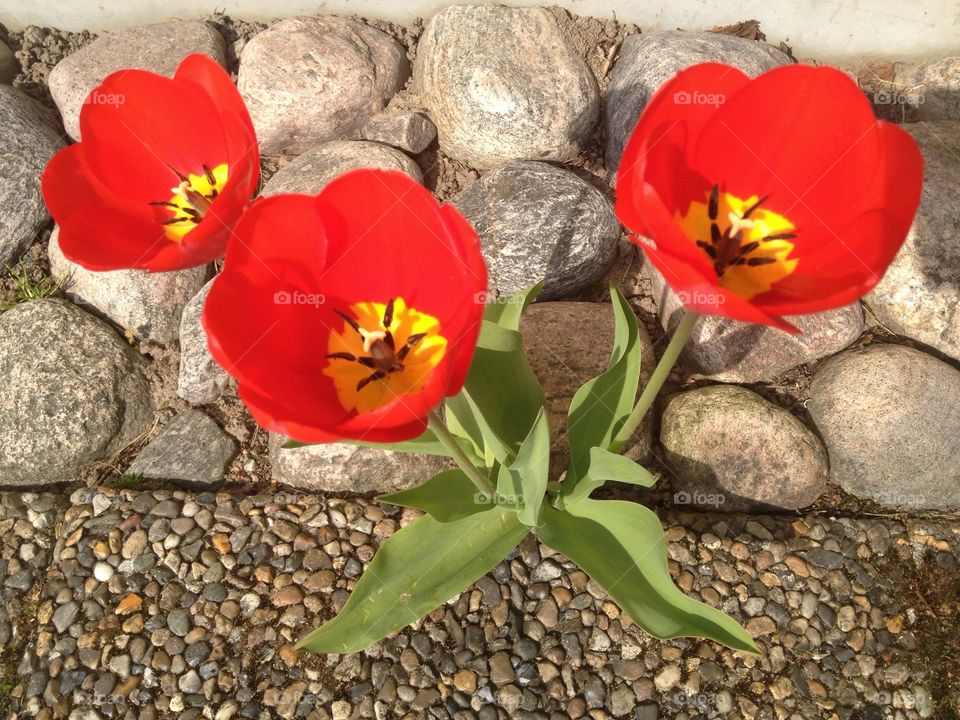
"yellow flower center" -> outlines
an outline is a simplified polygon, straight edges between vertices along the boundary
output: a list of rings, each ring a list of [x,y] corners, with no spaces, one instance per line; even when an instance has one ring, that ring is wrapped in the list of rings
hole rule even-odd
[[[202,175],[189,174],[186,176],[175,170],[181,182],[170,190],[172,194],[169,200],[149,203],[150,205],[167,209],[172,213],[172,217],[161,220],[168,238],[176,243],[180,243],[186,234],[201,222],[206,213],[225,185],[228,178],[228,164],[220,164],[211,170],[206,164],[202,166]]]
[[[321,371],[333,380],[339,401],[345,409],[364,414],[385,405],[398,397],[419,391],[425,384],[430,374],[446,353],[447,339],[440,334],[440,324],[435,317],[408,307],[403,299],[398,297],[385,303],[363,302],[351,305],[350,314],[335,311],[344,320],[343,331],[331,331],[328,344],[328,365]]]
[[[677,220],[683,230],[709,258],[717,275],[720,286],[747,300],[770,290],[774,283],[791,274],[798,261],[787,259],[795,245],[789,241],[796,237],[793,224],[783,216],[761,207],[766,198],[751,197],[742,199],[731,194],[719,192],[718,186],[714,185],[705,202],[692,202],[685,216],[678,216]]]

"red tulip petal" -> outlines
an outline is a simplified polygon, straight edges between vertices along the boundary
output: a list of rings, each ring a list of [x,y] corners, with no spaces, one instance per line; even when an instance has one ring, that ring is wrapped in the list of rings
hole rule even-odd
[[[228,161],[230,155],[218,109],[198,85],[166,78],[142,70],[126,70],[109,75],[91,96],[121,98],[121,103],[86,103],[81,110],[80,125],[88,164],[99,180],[116,193],[145,202],[167,200],[171,189],[179,181],[173,169],[185,174],[198,172],[204,163],[212,168]]]
[[[769,195],[765,206],[790,219],[798,228],[797,251],[804,242],[803,226],[810,216],[830,225],[841,226],[866,210],[860,179],[871,177],[878,167],[882,151],[872,110],[862,91],[842,72],[833,68],[791,65],[770,70],[744,86],[725,103],[705,125],[697,141],[692,165],[705,176],[718,178],[721,190],[742,197]],[[821,98],[830,100],[825,107]]]
[[[765,324],[795,334],[800,331],[781,317],[763,312],[753,304],[720,287],[681,259],[647,245],[641,245],[646,256],[663,276],[688,310],[699,313],[722,316],[749,323]]]

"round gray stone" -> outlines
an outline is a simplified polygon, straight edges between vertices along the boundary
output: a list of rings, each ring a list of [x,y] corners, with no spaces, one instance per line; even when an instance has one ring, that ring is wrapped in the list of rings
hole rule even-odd
[[[238,76],[238,87],[249,109],[263,154],[270,155],[286,151],[298,153],[323,140],[358,137],[360,129],[403,85],[409,75],[409,65],[404,47],[384,33],[356,20],[331,16],[290,18],[277,22],[252,38],[243,49]]]
[[[616,63],[613,68],[605,106],[605,121],[607,133],[606,166],[612,178],[615,174],[630,133],[653,94],[679,71],[698,63],[717,62],[735,66],[752,77],[791,61],[786,55],[770,45],[726,34],[706,32],[664,31],[650,34],[628,36],[622,43]]]
[[[889,87],[898,90],[902,100],[912,106],[917,120],[960,120],[960,54],[914,65],[897,63],[893,80]]]
[[[329,141],[316,146],[305,152],[278,170],[265,185],[262,191],[263,196],[291,193],[316,194],[327,184],[341,174],[361,168],[371,168],[404,172],[418,182],[423,182],[419,166],[409,157],[399,150],[379,143],[366,141]]]
[[[16,88],[0,84],[0,268],[13,264],[23,254],[41,228],[50,218],[41,194],[41,175],[47,163],[63,145],[59,131],[55,129],[56,119],[54,114]]]
[[[75,303],[89,306],[121,327],[132,332],[136,337],[161,343],[167,343],[178,338],[183,309],[190,299],[199,291],[210,276],[211,266],[205,265],[178,271],[153,273],[142,270],[90,271],[64,257],[59,245],[59,227],[51,235],[48,250],[51,272],[54,277],[66,277],[66,292]]]
[[[825,489],[828,474],[827,455],[818,437],[796,417],[751,391],[737,386],[716,385],[678,394],[669,401],[662,416],[660,438],[665,454],[665,461],[674,476],[674,505],[693,505],[719,511],[738,511],[765,508],[798,509],[812,504]]]
[[[177,391],[178,395],[191,404],[200,405],[214,402],[230,383],[231,378],[212,357],[208,348],[207,335],[201,321],[204,303],[214,280],[210,280],[200,290],[184,307],[180,322],[180,360]]]
[[[960,507],[960,372],[930,355],[908,347],[878,343],[831,358],[818,370],[811,384],[809,410],[826,445],[831,462],[831,479],[852,494],[887,505],[899,507],[944,509]]]
[[[153,410],[140,356],[109,326],[66,301],[47,299],[24,303],[0,315],[0,376],[5,379],[0,388],[0,484],[18,486],[36,486],[73,481],[79,466],[108,456],[147,430],[153,422]]]
[[[415,86],[439,131],[440,146],[444,152],[476,168],[491,168],[515,159],[570,161],[580,150],[597,121],[599,113],[599,91],[592,73],[558,28],[555,18],[544,8],[509,8],[492,5],[453,5],[442,10],[430,20],[419,43],[414,69]]]
[[[683,352],[683,359],[697,374],[724,382],[745,383],[770,381],[791,369],[840,352],[859,338],[864,329],[864,316],[860,302],[825,312],[785,318],[800,330],[800,334],[790,334],[768,326],[741,322],[718,316],[703,315],[697,320],[690,339]],[[666,330],[672,332],[684,314],[684,307],[679,295],[670,288],[653,265],[645,261],[643,272],[649,278],[661,325]]]
[[[571,172],[546,163],[522,161],[510,163],[484,176],[450,201],[477,230],[488,266],[491,291],[504,295],[512,294],[540,281],[546,281],[540,299],[566,298],[603,279],[615,258],[620,227],[609,202],[600,191]]]
[[[121,32],[104,34],[57,64],[49,74],[49,89],[63,119],[63,123],[69,135],[76,140],[80,139],[79,116],[83,104],[89,100],[90,93],[110,74],[119,70],[140,69],[171,77],[182,60],[191,53],[204,53],[223,65],[226,61],[224,40],[216,28],[206,22],[177,20],[131,28]]]
[[[902,126],[917,140],[925,160],[923,191],[917,215],[902,247],[881,281],[867,297],[867,303],[881,322],[896,333],[909,336],[960,360],[960,121],[908,123]]]

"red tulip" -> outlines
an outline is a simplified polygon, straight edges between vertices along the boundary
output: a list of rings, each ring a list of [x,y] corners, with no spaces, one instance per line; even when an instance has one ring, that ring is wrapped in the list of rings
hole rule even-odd
[[[82,141],[61,151],[49,162],[42,178],[43,194],[51,214],[60,227],[60,247],[67,258],[91,270],[135,268],[157,271],[181,269],[210,262],[223,254],[233,227],[251,198],[259,179],[259,154],[253,127],[242,99],[227,73],[209,57],[197,53],[184,59],[172,79],[141,70],[113,72],[88,98],[79,115]]]
[[[641,116],[625,150],[618,174],[616,211],[630,231],[653,241],[635,240],[690,310],[797,331],[781,316],[818,312],[852,303],[876,285],[904,241],[920,199],[923,161],[915,141],[899,127],[876,119],[866,98],[852,81],[835,68],[792,65],[774,69],[752,80],[732,66],[704,63],[682,71],[656,93]]]
[[[452,206],[441,207],[428,191],[402,173],[359,169],[334,180],[316,196],[281,195],[255,201],[236,227],[237,240],[228,247],[223,270],[210,290],[202,317],[212,355],[238,382],[240,395],[260,425],[306,443],[346,439],[391,442],[415,438],[426,428],[428,412],[463,386],[473,355],[483,316],[487,277],[477,235]]]

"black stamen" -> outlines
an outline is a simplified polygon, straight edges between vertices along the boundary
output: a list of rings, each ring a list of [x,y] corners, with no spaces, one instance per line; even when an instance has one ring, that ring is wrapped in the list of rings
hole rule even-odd
[[[395,341],[393,335],[388,329],[385,333],[384,341],[390,349],[391,351],[395,351]]]
[[[762,203],[766,201],[769,197],[769,195],[765,195],[759,199],[745,211],[742,215],[742,219],[747,219],[755,210],[759,208]]]
[[[762,241],[763,242],[775,240],[786,240],[796,238],[796,233],[786,232],[782,233],[768,235],[763,238]]]
[[[406,357],[411,349],[410,345],[404,345],[396,354],[396,358],[399,363],[403,363],[402,362]]]
[[[719,262],[715,262],[714,265],[714,269],[716,273],[718,276],[722,276],[724,272],[724,266]]]
[[[717,244],[721,240],[722,236],[718,225],[714,222],[715,223],[711,223],[711,240],[713,244]]]
[[[715,221],[718,217],[719,207],[719,199],[718,195],[719,191],[718,185],[715,184],[712,188],[709,200],[708,211],[709,218]]]
[[[168,164],[168,168],[177,175],[181,182],[187,181],[187,177],[182,174],[182,173],[172,166]]]
[[[162,225],[169,225],[189,221],[190,218],[186,217],[174,217],[161,222]]]
[[[212,186],[216,184],[216,179],[213,173],[209,167],[206,164],[202,165],[206,178],[208,182]]]
[[[747,266],[757,266],[764,265],[772,263],[777,262],[777,259],[772,257],[757,257],[753,258],[746,259]]]
[[[356,321],[341,311],[334,308],[334,312],[344,320],[351,327],[357,332],[360,333],[360,327]]]
[[[356,389],[358,391],[362,390],[366,385],[373,381],[382,379],[386,377],[387,373],[379,369],[378,371],[365,378],[358,382]]]
[[[394,304],[395,299],[391,298],[388,302],[385,307],[383,318],[383,326],[385,330],[389,330],[393,320]]]
[[[753,241],[744,245],[739,248],[739,254],[742,256],[746,255],[752,252],[758,248],[760,243],[757,241]]]
[[[146,203],[151,206],[174,208],[172,209],[182,209],[177,205],[167,201],[154,201]]]
[[[356,361],[357,357],[349,353],[343,352],[336,352],[334,353],[328,354],[324,357],[330,359],[341,359],[351,361]]]
[[[409,336],[406,342],[406,346],[412,347],[419,343],[425,336],[426,338],[427,333],[417,333]]]
[[[711,244],[705,241],[697,241],[697,246],[703,249],[712,259],[716,259],[717,255],[716,248]]]
[[[360,364],[369,368],[376,368],[377,364],[375,360],[371,357],[359,357],[355,360]]]

